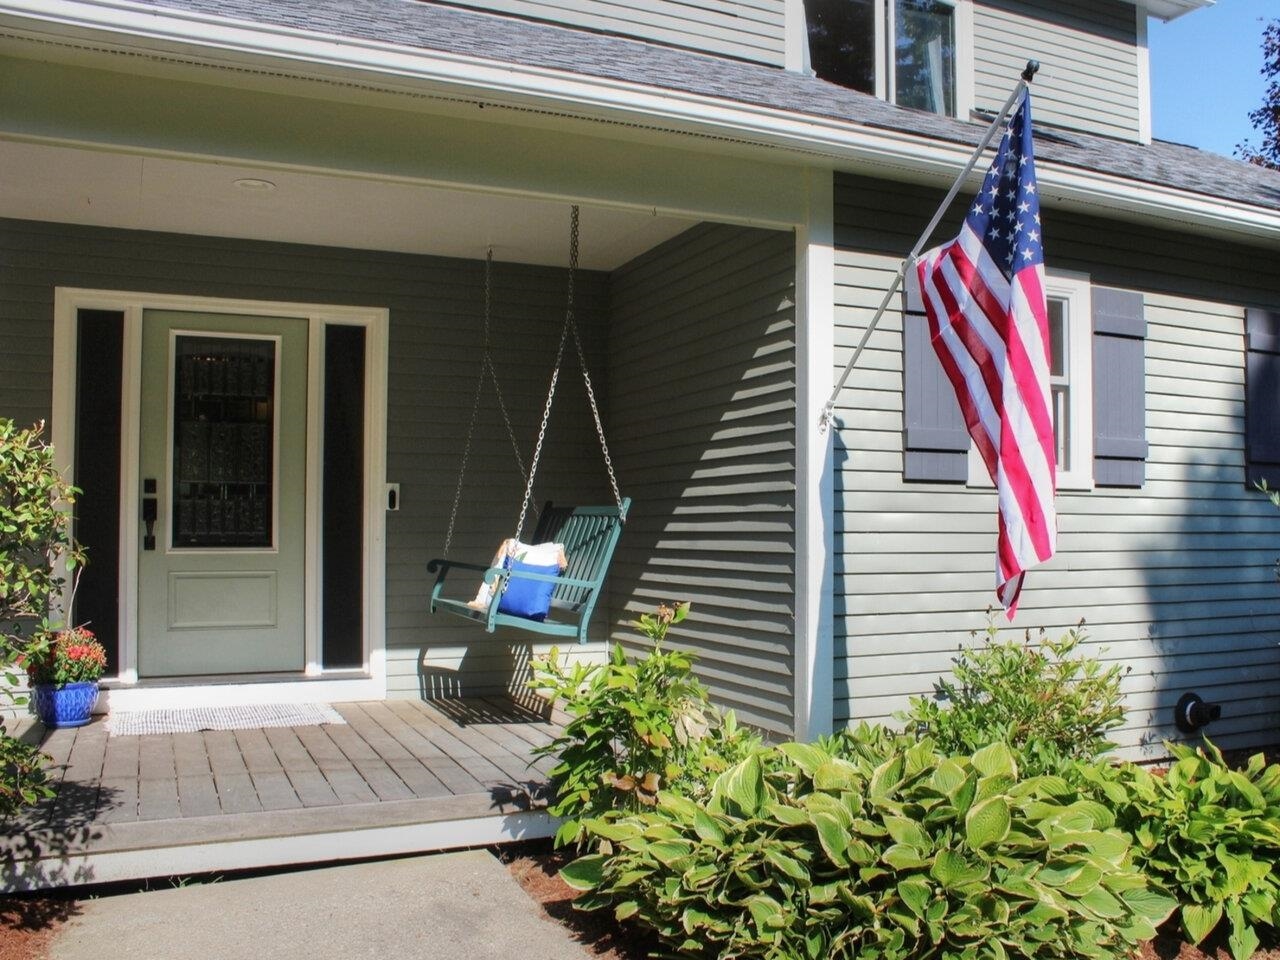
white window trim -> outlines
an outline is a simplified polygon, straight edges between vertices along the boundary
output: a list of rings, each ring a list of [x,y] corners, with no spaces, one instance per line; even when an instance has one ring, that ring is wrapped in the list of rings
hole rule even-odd
[[[1070,383],[1068,418],[1072,426],[1069,454],[1073,469],[1057,471],[1057,490],[1062,491],[1089,491],[1093,489],[1093,405],[1091,280],[1087,274],[1056,270],[1044,277],[1046,298],[1066,300],[1068,323],[1067,335],[1068,345],[1067,367]],[[968,463],[968,487],[991,489],[993,485],[982,460],[975,447],[970,444]]]

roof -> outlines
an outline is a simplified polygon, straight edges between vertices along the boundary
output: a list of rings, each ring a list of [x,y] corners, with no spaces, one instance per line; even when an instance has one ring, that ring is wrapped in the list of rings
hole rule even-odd
[[[139,5],[283,27],[336,38],[347,38],[554,70],[707,97],[957,143],[977,145],[984,126],[902,107],[799,73],[631,39],[412,0],[311,0],[303,5],[290,0],[137,0]],[[1057,128],[1037,131],[1037,155],[1045,161],[1280,212],[1280,173],[1183,145],[1159,141],[1144,145]]]

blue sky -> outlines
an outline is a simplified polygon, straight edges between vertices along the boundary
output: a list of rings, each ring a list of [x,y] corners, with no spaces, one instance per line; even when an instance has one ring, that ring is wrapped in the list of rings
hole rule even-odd
[[[1217,0],[1215,6],[1193,12],[1166,24],[1152,18],[1149,30],[1154,136],[1231,156],[1237,143],[1247,138],[1258,140],[1248,120],[1248,113],[1261,105],[1266,83],[1259,73],[1262,67],[1261,38],[1264,19],[1280,19],[1280,0]]]

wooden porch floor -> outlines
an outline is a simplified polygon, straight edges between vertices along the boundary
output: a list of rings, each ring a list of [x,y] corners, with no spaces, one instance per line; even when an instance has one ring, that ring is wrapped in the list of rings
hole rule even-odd
[[[559,725],[503,698],[426,702],[403,700],[333,705],[347,724],[136,736],[108,736],[101,718],[80,729],[33,731],[52,760],[50,772],[58,794],[5,824],[0,854],[0,887],[9,891],[144,877],[389,855],[549,834],[554,826],[543,809],[550,759],[533,760],[532,749],[553,739]]]

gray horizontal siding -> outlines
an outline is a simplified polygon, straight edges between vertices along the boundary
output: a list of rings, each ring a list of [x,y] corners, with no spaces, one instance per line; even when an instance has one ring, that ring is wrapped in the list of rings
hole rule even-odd
[[[694,0],[690,3],[671,0],[635,0],[626,3],[609,0],[456,0],[455,5],[518,16],[624,36],[777,66],[784,64],[784,0]]]
[[[1048,267],[1087,272],[1097,284],[1144,292],[1146,307],[1146,427],[1150,450],[1142,489],[1059,493],[1059,556],[1028,574],[1016,626],[1062,631],[1084,616],[1094,648],[1106,659],[1132,668],[1125,681],[1129,715],[1119,739],[1132,751],[1158,751],[1162,738],[1173,737],[1172,706],[1187,689],[1224,704],[1224,716],[1209,732],[1228,747],[1273,742],[1280,715],[1280,662],[1274,653],[1280,626],[1280,590],[1273,567],[1280,546],[1280,512],[1244,486],[1243,305],[1280,303],[1280,259],[1269,253],[1045,209],[1045,242]],[[901,322],[892,312],[876,332],[840,400],[836,456],[836,716],[840,722],[890,718],[912,695],[926,694],[973,630],[984,628],[994,589],[995,502],[990,490],[902,482]],[[940,197],[904,185],[842,176],[837,179],[836,363],[844,363],[907,248]],[[958,212],[947,220],[935,241],[958,223]]]
[[[527,666],[529,649],[500,634],[494,638],[464,621],[427,613],[427,560],[441,553],[478,371],[483,301],[483,263],[476,261],[6,220],[0,222],[0,262],[4,269],[0,314],[0,415],[27,421],[48,415],[51,391],[53,290],[57,286],[127,290],[199,296],[387,307],[390,313],[387,475],[401,486],[401,510],[387,515],[387,629],[389,685],[393,696],[417,696],[420,692],[483,693],[505,689]],[[566,285],[563,270],[501,264],[494,267],[495,362],[518,438],[527,452],[535,435],[564,312]],[[491,393],[485,395],[452,552],[457,559],[487,561],[502,538],[513,534],[523,486]],[[575,363],[567,368],[544,451],[537,494],[540,499],[605,502],[607,488]],[[603,368],[605,276],[585,272],[579,276],[578,313],[591,364]]]
[[[1040,60],[1042,67],[1033,85],[1034,113],[1036,121],[1132,140],[1138,139],[1141,107],[1139,89],[1135,6],[1115,0],[1076,0],[1068,5],[1054,0],[976,0],[974,14],[975,107],[994,112],[1003,104],[1028,59]]]
[[[637,637],[628,622],[666,600],[692,600],[693,615],[672,634],[672,641],[699,655],[698,673],[719,701],[735,708],[742,718],[777,735],[792,730],[794,629],[794,241],[788,233],[705,224],[684,233],[616,271],[611,279],[610,420],[614,458],[635,505],[615,559],[612,581],[617,636]]]

